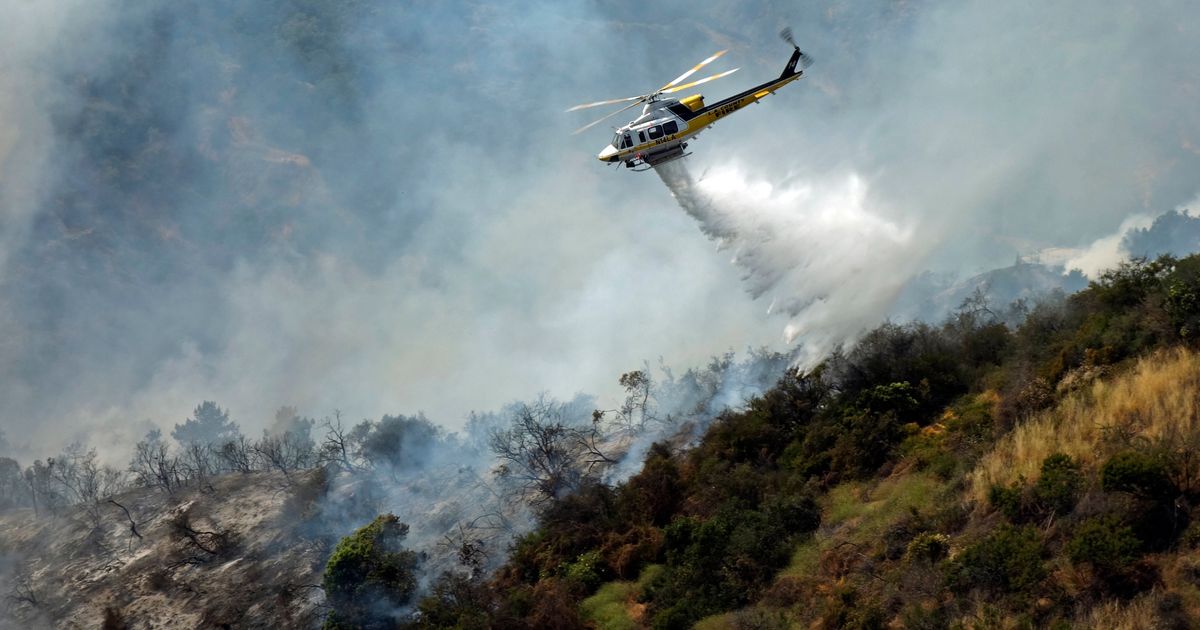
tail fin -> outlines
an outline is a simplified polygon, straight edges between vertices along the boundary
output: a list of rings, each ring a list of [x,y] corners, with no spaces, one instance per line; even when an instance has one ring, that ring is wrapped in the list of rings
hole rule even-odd
[[[803,54],[798,48],[796,48],[790,58],[780,78],[786,78],[798,74],[796,67]]]

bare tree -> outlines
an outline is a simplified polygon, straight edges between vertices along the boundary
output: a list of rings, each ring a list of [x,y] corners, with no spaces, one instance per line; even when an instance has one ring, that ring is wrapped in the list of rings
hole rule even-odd
[[[287,479],[291,482],[291,473],[308,467],[313,462],[314,448],[313,442],[308,437],[288,431],[280,435],[271,435],[264,432],[264,436],[252,446],[253,450],[267,468],[272,468],[281,471]]]
[[[252,443],[244,436],[239,434],[236,438],[230,439],[222,443],[217,451],[218,456],[228,470],[239,472],[244,474],[252,472],[255,468],[255,461],[256,457]]]
[[[36,460],[31,466],[26,469],[23,475],[36,516],[46,512],[53,513],[68,503],[61,490],[61,484],[54,478],[56,462],[54,458],[48,458],[44,464],[41,460]]]
[[[589,426],[572,428],[571,434],[580,452],[581,461],[586,467],[588,474],[596,472],[597,467],[614,465],[619,461],[608,454],[610,443],[613,436],[606,428],[606,423],[604,422],[605,412],[597,410],[593,412],[592,421]],[[621,436],[627,438],[632,436],[622,431]]]
[[[619,379],[619,383],[625,390],[626,396],[618,411],[627,431],[637,434],[642,432],[646,429],[648,424],[656,419],[651,406],[654,389],[653,381],[648,368],[623,374]]]
[[[601,440],[623,439],[627,441],[643,433],[653,424],[660,422],[657,412],[656,387],[648,366],[644,369],[623,373],[619,379],[619,383],[625,391],[625,397],[618,408],[604,411],[598,410],[593,413],[592,431],[581,432],[580,437],[598,463],[612,463],[611,459],[597,448]]]
[[[82,444],[74,443],[65,448],[63,453],[53,460],[54,465],[49,467],[49,473],[59,486],[58,491],[68,503],[72,503],[82,507],[93,527],[98,527],[101,519],[101,505],[106,498],[123,489],[125,477],[121,471],[100,464],[95,449],[86,449]]]
[[[490,448],[503,463],[498,474],[503,477],[534,493],[534,502],[540,502],[559,497],[565,492],[577,486],[587,472],[581,468],[582,450],[575,430],[565,422],[562,405],[547,400],[543,397],[531,404],[521,404],[514,409],[514,416],[510,428],[494,431],[490,437]]]
[[[173,494],[183,483],[184,478],[181,472],[179,460],[170,453],[167,444],[161,440],[148,439],[139,442],[135,448],[135,453],[130,465],[130,470],[139,485],[147,487],[157,487],[169,494]]]
[[[29,570],[23,566],[18,568],[12,578],[10,592],[5,596],[10,608],[27,607],[37,609],[42,606],[42,602],[34,586]]]
[[[182,454],[179,460],[179,468],[183,478],[193,483],[199,488],[211,489],[210,479],[217,473],[216,459],[214,450],[210,444],[198,442],[189,442],[183,448]]]
[[[325,435],[316,456],[318,465],[329,465],[348,472],[355,472],[361,469],[361,461],[358,455],[353,431],[349,431],[344,428],[340,411],[335,411],[333,421],[327,418],[323,424]]]
[[[969,327],[996,322],[1000,319],[996,312],[991,308],[990,287],[989,281],[975,287],[972,293],[963,299],[955,313],[955,317],[962,323]]]
[[[16,460],[5,457],[0,457],[0,510],[10,507],[16,507],[28,504],[26,500],[27,494],[24,490],[24,480],[22,476],[20,464]]]
[[[38,485],[36,481],[34,468],[31,466],[22,473],[22,479],[28,492],[29,499],[35,513],[35,517],[40,515],[38,496]]]
[[[451,531],[443,535],[443,539],[437,544],[441,549],[453,553],[456,557],[459,565],[469,571],[471,578],[475,579],[484,575],[489,558],[485,539],[472,523],[459,523],[455,531]]]

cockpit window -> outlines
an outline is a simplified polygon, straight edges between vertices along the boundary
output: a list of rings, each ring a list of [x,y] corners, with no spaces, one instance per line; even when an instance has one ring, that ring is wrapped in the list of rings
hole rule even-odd
[[[615,134],[611,144],[615,148],[621,149],[622,135],[619,133]]]
[[[630,134],[626,133],[623,137],[624,141],[623,144],[623,148],[627,148],[632,146],[632,140]]]

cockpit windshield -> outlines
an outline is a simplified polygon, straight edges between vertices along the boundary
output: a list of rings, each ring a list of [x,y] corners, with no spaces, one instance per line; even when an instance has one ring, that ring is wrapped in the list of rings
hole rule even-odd
[[[616,133],[611,143],[613,147],[618,149],[622,148],[621,144],[622,140],[622,133]]]

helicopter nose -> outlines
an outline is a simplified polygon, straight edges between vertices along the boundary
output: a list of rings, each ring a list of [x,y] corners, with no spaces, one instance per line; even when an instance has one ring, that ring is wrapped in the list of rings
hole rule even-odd
[[[618,159],[617,155],[617,150],[614,146],[610,145],[604,148],[598,155],[598,160],[605,162],[616,162]]]

